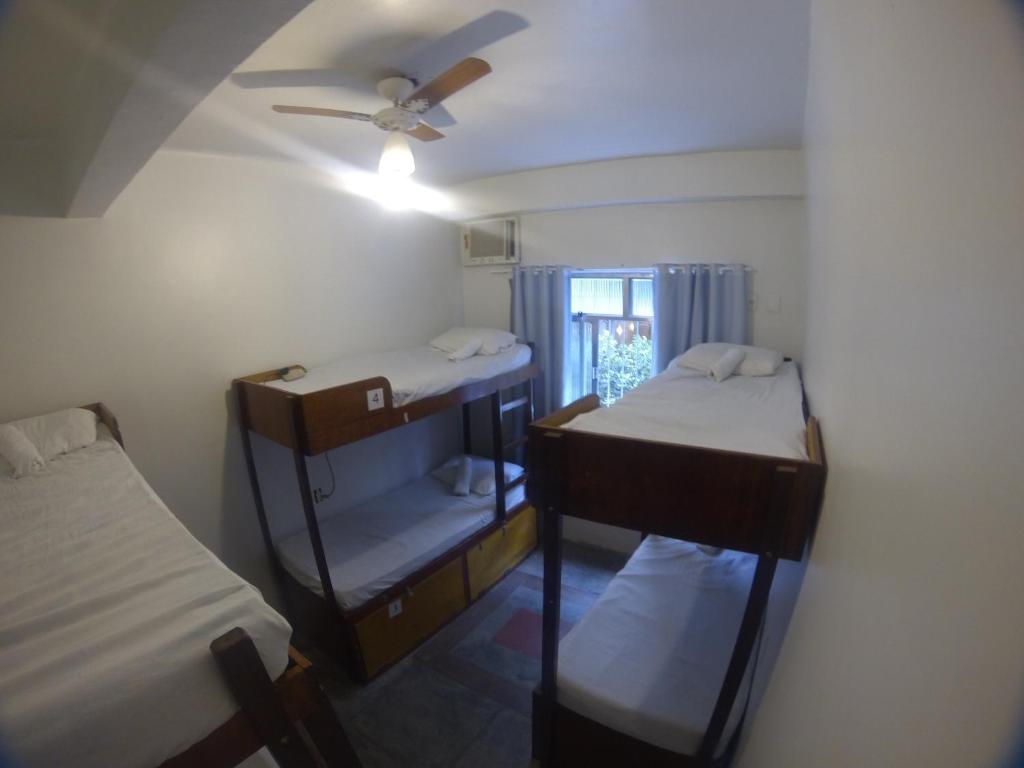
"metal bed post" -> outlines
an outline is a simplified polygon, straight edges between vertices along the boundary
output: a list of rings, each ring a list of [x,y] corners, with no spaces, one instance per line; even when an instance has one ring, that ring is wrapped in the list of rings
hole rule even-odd
[[[540,717],[535,719],[533,738],[533,750],[543,768],[553,766],[555,743],[555,722],[557,707],[557,677],[560,611],[562,556],[562,515],[565,496],[562,477],[552,480],[545,478],[544,489],[542,530],[543,568],[542,659],[539,703]],[[564,468],[564,440],[559,433],[546,433],[544,439],[545,466]]]
[[[776,467],[766,508],[766,517],[771,523],[763,551],[759,555],[747,601],[734,647],[712,715],[697,753],[698,757],[710,765],[714,764],[714,757],[750,661],[757,638],[762,629],[778,559],[777,554],[783,516],[789,503],[796,471],[792,466],[781,465]],[[738,740],[745,712],[728,746],[723,762],[727,763]],[[751,677],[750,686],[755,683]]]
[[[293,396],[290,400],[291,410],[291,428],[294,447],[292,451],[307,528],[319,574],[326,607],[328,631],[333,651],[338,639],[338,632],[342,615],[334,591],[325,554],[323,548],[305,456],[301,450],[298,435],[301,418],[300,414],[301,400]]]
[[[256,469],[247,417],[248,401],[243,387],[237,385],[235,389],[238,401],[238,415],[244,455],[262,536],[271,561],[271,571],[288,616],[295,616],[295,610],[287,587],[284,568],[277,554],[272,537]]]
[[[506,518],[506,498],[504,464],[503,419],[503,414],[501,394],[501,390],[497,390],[490,395],[490,404],[492,427],[492,447],[494,455],[495,488],[496,494],[496,516],[498,520],[504,522]]]
[[[471,425],[470,402],[464,402],[461,409],[462,414],[463,448],[464,453],[468,455],[471,454],[472,437],[471,430]]]
[[[778,559],[771,553],[759,555],[748,599],[730,661],[708,726],[698,751],[698,757],[711,765],[750,661],[751,655],[762,625]],[[734,738],[738,737],[741,721]],[[751,679],[750,686],[755,682]]]

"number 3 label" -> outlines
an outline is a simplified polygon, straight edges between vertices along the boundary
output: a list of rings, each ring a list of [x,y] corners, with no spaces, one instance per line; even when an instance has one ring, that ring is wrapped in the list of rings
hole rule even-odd
[[[372,389],[367,391],[367,406],[369,411],[380,409],[384,407],[383,396],[383,388]]]

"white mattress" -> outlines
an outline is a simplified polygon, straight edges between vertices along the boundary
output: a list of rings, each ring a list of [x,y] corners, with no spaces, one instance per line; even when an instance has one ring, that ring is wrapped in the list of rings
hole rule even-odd
[[[727,551],[714,558],[703,553],[693,544],[649,535],[593,607],[559,644],[558,699],[563,705],[591,719],[652,744],[681,754],[696,753],[716,702],[740,624],[756,562],[755,556]],[[736,727],[742,708],[737,704],[727,725],[723,744]],[[746,680],[736,700],[741,701],[746,691]]]
[[[258,591],[234,574],[192,536],[167,509],[105,430],[95,444],[51,460],[43,473],[16,480],[0,478],[0,733],[27,767],[154,767],[206,736],[238,710],[209,652],[210,641],[237,625],[250,633],[271,676],[276,677],[286,668],[290,626],[260,598]]]
[[[635,438],[797,459],[806,459],[805,426],[802,407],[802,390],[798,370],[794,362],[784,362],[775,375],[759,377],[733,376],[720,383],[695,370],[670,365],[666,370],[626,394],[611,407],[598,409],[581,415],[564,425],[570,429]]]
[[[446,353],[427,346],[399,350],[366,354],[311,368],[305,377],[291,382],[276,380],[266,385],[298,394],[305,394],[373,377],[385,376],[392,386],[393,406],[398,407],[414,401],[447,392],[464,385],[481,381],[526,365],[531,361],[530,346],[518,344],[508,350],[494,355],[477,355],[459,362],[449,361]]]
[[[320,532],[337,601],[344,610],[353,609],[385,590],[495,519],[495,496],[454,496],[450,486],[430,476],[425,476],[356,507],[335,514],[320,522]],[[308,532],[303,530],[278,543],[277,548],[283,564],[296,580],[317,594],[323,595]],[[512,509],[524,500],[524,486],[520,485],[506,493],[506,509]]]

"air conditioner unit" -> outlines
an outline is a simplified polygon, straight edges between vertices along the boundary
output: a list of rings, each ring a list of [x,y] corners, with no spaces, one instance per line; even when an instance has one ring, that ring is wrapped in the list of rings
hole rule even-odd
[[[520,262],[519,227],[519,218],[501,218],[470,222],[462,226],[461,251],[463,264],[468,266],[479,265],[514,264]]]

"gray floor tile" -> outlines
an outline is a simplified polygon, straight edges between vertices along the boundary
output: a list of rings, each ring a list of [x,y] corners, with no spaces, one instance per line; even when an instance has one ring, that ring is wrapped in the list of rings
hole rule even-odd
[[[468,744],[472,744],[498,714],[498,705],[454,681],[420,664],[414,663],[384,687],[345,724],[363,746],[361,753],[365,768],[382,768],[418,766],[443,768],[454,764]]]
[[[529,718],[510,710],[502,710],[475,741],[466,750],[455,764],[455,768],[526,768],[530,761],[531,723]]]

